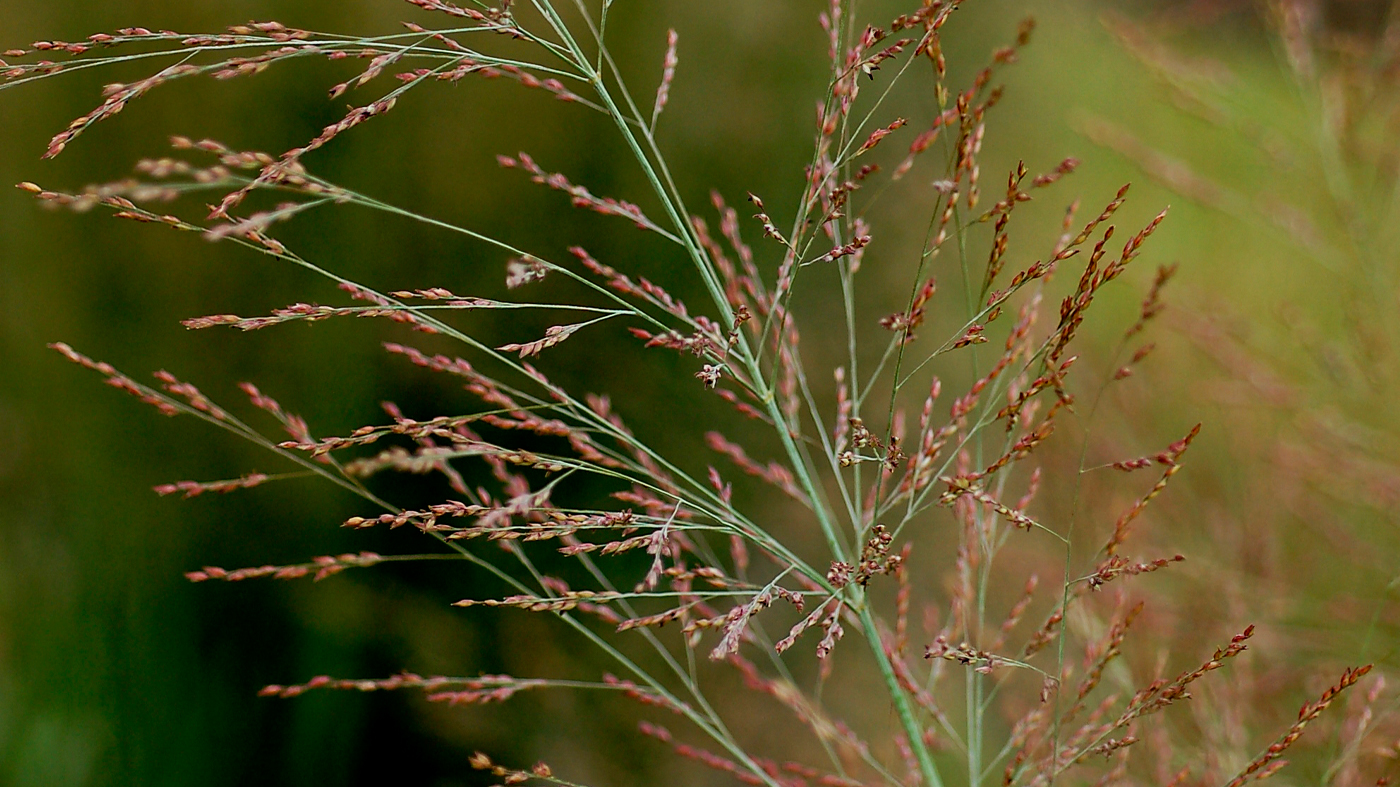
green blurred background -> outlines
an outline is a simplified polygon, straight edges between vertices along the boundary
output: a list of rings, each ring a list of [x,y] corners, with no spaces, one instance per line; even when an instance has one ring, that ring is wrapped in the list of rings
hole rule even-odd
[[[138,378],[163,367],[244,413],[235,382],[250,379],[325,436],[385,420],[377,402],[390,399],[418,418],[463,406],[460,390],[381,351],[380,341],[415,338],[383,322],[333,321],[253,332],[185,332],[178,320],[207,313],[259,314],[294,301],[343,302],[323,281],[237,248],[157,227],[41,209],[26,193],[0,190],[0,784],[21,785],[200,784],[474,784],[465,758],[479,748],[523,764],[543,755],[581,783],[667,784],[672,760],[601,699],[559,694],[520,697],[505,707],[452,709],[410,695],[314,693],[294,701],[257,699],[258,687],[322,674],[362,678],[396,672],[596,675],[599,666],[564,658],[572,643],[545,620],[522,614],[468,614],[445,602],[497,591],[450,563],[388,565],[323,581],[188,584],[182,573],[209,563],[232,568],[350,551],[415,552],[425,548],[417,532],[344,531],[336,525],[365,504],[310,478],[187,501],[153,495],[153,484],[288,470],[274,457],[189,419],[165,419],[44,348],[61,340]],[[1141,225],[1167,203],[1173,210],[1132,283],[1112,296],[1102,347],[1131,319],[1156,263],[1183,264],[1168,298],[1178,309],[1111,428],[1125,456],[1155,452],[1199,419],[1207,427],[1162,517],[1174,529],[1153,539],[1193,557],[1180,590],[1200,611],[1171,625],[1209,629],[1212,642],[1241,619],[1271,622],[1279,660],[1389,658],[1389,608],[1382,603],[1395,556],[1390,391],[1394,253],[1379,245],[1363,257],[1333,244],[1329,269],[1255,206],[1265,197],[1295,198],[1323,241],[1347,220],[1323,205],[1320,173],[1309,159],[1278,151],[1307,148],[1314,109],[1293,90],[1258,19],[1247,10],[1194,16],[1150,3],[1113,9],[1155,20],[1160,41],[1125,45],[1104,25],[1095,3],[976,0],[950,22],[946,46],[958,85],[1030,14],[1041,24],[991,119],[982,177],[989,196],[1018,157],[1039,173],[1071,154],[1085,163],[1036,216],[1047,238],[1066,200],[1082,195],[1086,217],[1125,181],[1137,182],[1121,229]],[[317,173],[394,204],[484,230],[551,259],[573,244],[686,291],[660,246],[627,223],[568,209],[565,199],[496,166],[495,155],[523,151],[597,193],[651,204],[607,121],[510,81],[430,85],[307,160]],[[774,216],[789,215],[809,153],[813,108],[827,75],[817,2],[615,2],[610,37],[639,97],[654,89],[668,25],[679,30],[681,63],[660,136],[693,210],[714,187],[737,205],[747,190],[763,194]],[[32,181],[61,190],[123,177],[137,159],[165,155],[170,133],[276,153],[301,144],[344,113],[323,91],[358,71],[360,64],[298,61],[232,81],[189,80],[161,88],[85,134],[55,161],[38,160],[51,135],[98,103],[100,85],[150,73],[125,67],[65,76],[0,92],[0,184]],[[307,258],[382,290],[438,286],[486,297],[502,292],[503,255],[439,231],[348,208],[295,220],[276,235]],[[0,27],[5,46],[140,25],[203,33],[252,18],[347,34],[393,33],[401,20],[443,21],[393,0],[188,3],[9,0]],[[655,401],[701,406],[682,359],[621,349],[608,354],[559,353],[544,366],[558,380],[611,391],[637,430],[662,435],[676,452],[702,450],[698,435],[668,435]],[[1142,62],[1174,57],[1233,108],[1209,121]],[[494,344],[537,336],[537,326],[469,323]],[[875,273],[871,304],[898,303],[907,275]],[[410,478],[385,491],[406,504],[441,494],[430,482]],[[891,198],[884,209],[894,238],[915,210]],[[1181,172],[1204,173],[1229,191],[1191,190]],[[1284,449],[1312,438],[1320,448],[1299,466]],[[885,2],[865,4],[872,21],[904,9]],[[1231,573],[1234,591],[1221,593],[1213,572]],[[927,114],[930,95],[905,96]],[[1301,696],[1283,693],[1283,719]]]

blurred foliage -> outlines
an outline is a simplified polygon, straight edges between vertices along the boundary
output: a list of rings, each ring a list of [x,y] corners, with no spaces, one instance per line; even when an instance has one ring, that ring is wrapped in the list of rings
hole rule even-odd
[[[410,415],[432,416],[462,400],[460,390],[381,351],[379,342],[406,338],[387,322],[335,321],[254,332],[185,332],[178,320],[208,313],[258,314],[295,301],[340,302],[325,283],[233,247],[153,227],[41,210],[25,193],[4,190],[0,204],[0,501],[0,784],[474,784],[465,759],[476,748],[524,763],[544,755],[573,780],[602,784],[665,784],[672,759],[602,698],[556,694],[522,697],[503,707],[448,709],[411,696],[314,694],[292,701],[256,699],[259,686],[313,676],[500,672],[595,677],[599,667],[542,617],[449,609],[445,601],[491,592],[452,563],[389,565],[320,582],[189,585],[181,574],[205,564],[239,567],[349,551],[414,552],[424,548],[417,533],[343,531],[337,525],[363,504],[310,478],[182,502],[150,493],[156,483],[282,471],[271,457],[186,419],[166,420],[43,348],[59,339],[136,377],[164,367],[232,406],[238,380],[252,380],[325,436],[384,420],[377,402],[393,399]],[[1165,625],[1216,642],[1249,622],[1279,622],[1259,649],[1317,676],[1313,663],[1390,657],[1395,622],[1382,602],[1396,553],[1395,509],[1381,502],[1280,508],[1282,475],[1271,442],[1308,407],[1338,409],[1388,461],[1397,424],[1387,386],[1358,399],[1346,376],[1321,378],[1296,350],[1306,327],[1313,349],[1353,357],[1352,333],[1343,332],[1362,262],[1343,252],[1326,268],[1254,209],[1260,189],[1306,194],[1318,186],[1316,169],[1280,165],[1278,136],[1313,123],[1249,13],[1227,12],[1203,26],[1180,20],[1150,45],[1229,75],[1230,122],[1209,122],[1172,104],[1178,94],[1103,24],[1095,4],[976,0],[960,12],[947,46],[952,67],[971,74],[1028,12],[1041,24],[991,121],[983,172],[990,193],[1019,158],[1041,172],[1071,154],[1086,162],[1032,223],[1051,231],[1071,192],[1091,211],[1126,181],[1139,180],[1122,224],[1139,227],[1165,202],[1174,210],[1153,244],[1154,259],[1183,263],[1168,300],[1184,315],[1155,337],[1162,350],[1117,397],[1118,412],[1102,426],[1105,461],[1157,451],[1200,419],[1206,429],[1154,522],[1153,542],[1192,558],[1173,582],[1186,601]],[[665,250],[626,223],[568,209],[566,199],[496,165],[495,156],[523,150],[596,193],[647,203],[645,186],[604,120],[507,81],[466,81],[418,91],[388,115],[341,138],[309,161],[317,173],[389,202],[493,232],[530,250],[555,255],[580,242],[602,260],[625,259],[684,293]],[[660,136],[693,208],[715,187],[734,205],[752,190],[779,216],[796,201],[826,67],[817,3],[671,2],[617,3],[611,38],[639,96],[653,89],[669,25],[680,32],[681,63]],[[276,152],[301,144],[343,112],[323,91],[357,70],[355,64],[301,63],[226,82],[190,81],[161,88],[97,127],[54,161],[37,160],[52,134],[96,104],[101,84],[146,75],[139,66],[68,75],[0,94],[0,184],[29,180],[60,189],[122,177],[138,158],[163,155],[169,133]],[[443,287],[488,296],[502,287],[503,256],[430,228],[340,209],[291,223],[278,235],[305,256],[379,288]],[[391,0],[105,4],[20,0],[6,6],[6,45],[137,25],[202,33],[254,17],[319,30],[375,35],[426,14]],[[640,353],[618,328],[609,355],[558,353],[546,367],[557,382],[613,381],[620,409],[639,431],[663,436],[676,451],[704,451],[697,433],[674,429],[675,414],[702,402],[678,358]],[[1161,151],[1251,198],[1218,205],[1164,176]],[[1104,307],[1125,327],[1151,276],[1144,269]],[[518,341],[536,327],[481,320],[471,325],[489,340]],[[918,242],[922,218],[893,198],[881,208],[911,227],[890,249]],[[898,305],[907,276],[892,272],[867,298]],[[1261,373],[1299,395],[1265,403],[1255,387]],[[1305,694],[1280,689],[1276,720],[1287,719]],[[1393,245],[1364,260],[1394,279]],[[410,478],[385,493],[421,498],[428,482]],[[1229,343],[1201,331],[1222,321],[1237,332]],[[1233,346],[1264,372],[1220,359]],[[927,112],[931,97],[907,97]]]

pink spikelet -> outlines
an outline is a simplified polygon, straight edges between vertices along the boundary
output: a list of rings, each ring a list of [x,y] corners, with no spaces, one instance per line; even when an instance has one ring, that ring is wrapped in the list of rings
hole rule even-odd
[[[667,33],[667,49],[663,61],[662,79],[657,89],[651,120],[652,127],[654,128],[657,120],[668,103],[678,61],[677,51],[678,35],[675,29],[669,29]]]

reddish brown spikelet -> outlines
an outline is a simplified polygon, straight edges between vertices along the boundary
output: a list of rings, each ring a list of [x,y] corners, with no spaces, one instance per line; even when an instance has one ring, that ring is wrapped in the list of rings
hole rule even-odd
[[[910,145],[909,151],[906,157],[896,168],[890,177],[896,181],[904,176],[913,166],[917,157],[926,151],[937,138],[943,126],[949,124],[958,117],[955,109],[949,109],[942,113],[936,118],[928,129],[918,135]]]
[[[789,649],[806,630],[818,624],[824,617],[829,616],[834,608],[839,608],[840,602],[834,599],[817,607],[801,621],[794,625],[787,636],[775,644],[775,651],[781,653]]]
[[[596,593],[589,591],[568,591],[558,598],[544,598],[532,595],[518,595],[497,599],[463,599],[453,603],[452,606],[463,607],[482,606],[496,608],[512,608],[535,612],[563,612],[597,602],[615,599],[618,595],[614,593]]]
[[[107,384],[124,391],[153,406],[164,415],[173,416],[180,414],[182,410],[173,400],[146,386],[140,385],[105,362],[97,362],[77,352],[65,343],[59,342],[47,345],[72,361],[86,368],[99,372],[105,376]]]
[[[1161,300],[1161,294],[1166,285],[1174,276],[1178,269],[1178,265],[1169,265],[1159,266],[1153,284],[1141,306],[1139,320],[1125,332],[1125,338],[1130,337],[1143,330],[1147,322],[1157,316],[1165,307]]]
[[[989,675],[997,668],[1006,664],[1005,659],[986,650],[972,646],[970,643],[964,642],[955,647],[950,645],[942,635],[931,645],[925,648],[924,659],[940,659],[961,664],[980,674]]]
[[[597,197],[586,188],[572,183],[562,173],[551,173],[543,169],[528,154],[521,152],[516,157],[496,156],[500,166],[509,169],[520,169],[530,174],[532,181],[569,194],[573,205],[605,215],[619,216],[632,220],[640,229],[659,230],[658,226],[643,214],[638,205],[608,197]]]
[[[363,551],[357,554],[347,553],[335,556],[325,556],[317,557],[306,563],[287,565],[268,565],[231,570],[207,565],[200,571],[187,572],[184,577],[193,582],[201,582],[213,579],[228,581],[236,581],[269,576],[278,579],[293,579],[310,575],[319,581],[351,567],[369,567],[382,562],[383,558],[377,553]]]
[[[1061,178],[1073,172],[1079,166],[1080,160],[1071,157],[1063,160],[1052,172],[1040,175],[1033,179],[1033,186],[1039,188],[1051,185]]]
[[[246,321],[241,316],[230,314],[220,314],[182,320],[181,324],[188,329],[195,330],[224,325],[237,325]]]
[[[1181,439],[1172,443],[1152,459],[1166,466],[1162,476],[1147,493],[1133,504],[1116,522],[1114,531],[1104,548],[1105,555],[1113,555],[1126,538],[1129,526],[1143,511],[1152,500],[1163,491],[1170,480],[1181,468],[1179,460],[1201,429],[1199,422]],[[1121,469],[1134,469],[1145,465],[1145,458],[1126,462]]]
[[[549,686],[550,681],[535,679],[518,679],[508,675],[485,675],[469,678],[438,676],[425,677],[409,672],[403,672],[383,679],[335,679],[326,675],[316,676],[304,684],[287,686],[274,684],[266,686],[258,692],[258,696],[290,698],[315,689],[345,690],[362,692],[385,691],[412,688],[432,692],[446,687],[463,686],[467,692],[476,694],[472,702],[503,701],[518,691]],[[490,759],[478,753],[473,759],[473,767],[479,768],[490,767]],[[454,691],[441,695],[429,695],[429,700],[450,701]]]
[[[672,735],[668,728],[645,721],[641,721],[638,726],[641,733],[645,735],[667,743],[672,740]]]
[[[984,333],[985,326],[981,324],[972,324],[967,330],[952,346],[953,350],[971,345],[984,343],[988,341]]]
[[[1012,630],[1017,626],[1033,599],[1039,581],[1037,575],[1032,574],[1027,580],[1021,597],[1011,609],[1000,627],[996,637],[992,642],[988,649],[994,652],[1001,650]]]
[[[420,78],[396,89],[386,96],[367,105],[353,108],[338,122],[325,126],[321,133],[305,145],[285,152],[275,161],[264,166],[257,177],[250,183],[228,194],[211,211],[209,219],[229,219],[229,211],[236,207],[255,189],[300,177],[304,169],[300,161],[305,154],[324,146],[340,134],[392,109],[396,104],[398,96],[416,84],[422,84]]]
[[[1225,662],[1248,649],[1247,640],[1253,636],[1255,626],[1249,625],[1239,634],[1234,636],[1226,647],[1217,649],[1211,658],[1196,669],[1181,674],[1172,681],[1159,680],[1154,682],[1136,693],[1114,726],[1122,726],[1136,718],[1156,712],[1181,699],[1189,698],[1188,686],[1208,673],[1224,666]]]
[[[642,687],[632,681],[618,678],[610,674],[604,674],[603,681],[606,685],[614,686],[622,690],[624,695],[633,700],[649,706],[662,708],[682,716],[688,712],[689,706],[669,699],[651,689]]]
[[[549,326],[543,338],[522,344],[510,343],[496,349],[507,352],[518,352],[521,358],[539,354],[543,350],[561,343],[566,340],[575,332],[584,326],[584,323],[560,326]]]
[[[860,235],[848,243],[834,248],[825,254],[806,264],[820,264],[830,262],[854,255],[871,242],[870,235]]]
[[[852,158],[858,157],[872,149],[891,133],[907,124],[907,120],[903,118],[898,118],[886,127],[875,130],[857,150],[852,156]]]
[[[108,118],[122,111],[128,102],[143,95],[155,87],[173,79],[197,73],[202,70],[190,64],[177,64],[166,68],[156,74],[129,84],[110,85],[104,91],[105,99],[103,103],[87,114],[71,122],[66,130],[53,137],[42,158],[53,158],[63,151],[67,144],[92,125]]]
[[[314,202],[297,203],[289,201],[278,204],[274,210],[257,212],[244,219],[232,220],[228,223],[218,225],[205,232],[205,238],[213,242],[229,237],[242,237],[252,239],[262,235],[272,224],[288,220],[298,214],[315,206]]]
[[[861,756],[869,750],[867,744],[858,737],[848,725],[830,716],[827,711],[787,680],[765,677],[753,663],[738,656],[731,656],[729,661],[742,675],[746,687],[753,691],[763,693],[788,709],[821,740],[833,743],[852,756]],[[809,779],[822,779],[822,773],[816,769],[796,763],[789,762],[782,765],[784,771],[797,774]]]
[[[774,224],[771,218],[764,211],[764,205],[761,199],[750,191],[747,198],[756,206],[759,212],[753,216],[761,223],[764,232],[764,236],[773,238],[785,246],[791,247],[791,245]]]
[[[1098,216],[1092,220],[1057,253],[1056,259],[1067,259],[1073,250],[1088,240],[1100,224],[1108,221],[1126,200],[1126,196],[1132,184],[1125,184],[1117,193],[1115,197]]]
[[[1171,558],[1161,558],[1142,563],[1134,563],[1118,555],[1111,556],[1104,560],[1086,580],[1092,590],[1099,590],[1105,584],[1121,576],[1135,576],[1140,574],[1154,572],[1173,563],[1185,561],[1185,556],[1177,554]]]
[[[593,258],[587,251],[579,246],[569,247],[569,252],[575,256],[585,268],[608,281],[609,286],[618,291],[651,303],[688,322],[690,318],[684,303],[674,298],[661,287],[644,279],[634,282],[627,276]]]
[[[911,341],[914,337],[913,332],[924,322],[926,305],[935,293],[937,288],[935,278],[929,278],[921,288],[917,290],[911,302],[910,307],[906,312],[888,315],[880,320],[880,325],[888,330],[902,334],[902,342]]]
[[[678,63],[677,51],[678,35],[675,29],[669,29],[667,33],[667,48],[663,61],[662,79],[657,89],[652,116],[653,125],[669,101],[670,90]]]
[[[207,482],[183,481],[155,486],[153,490],[158,494],[163,496],[180,492],[188,499],[206,492],[214,492],[225,493],[240,489],[252,488],[268,481],[271,477],[261,473],[251,473],[236,479]]]
[[[734,607],[724,617],[722,638],[709,655],[710,660],[722,660],[737,653],[741,642],[749,635],[747,630],[749,621],[754,615],[772,604],[774,594],[769,590],[765,589],[743,604]]]
[[[1061,624],[1064,620],[1064,611],[1063,607],[1058,607],[1049,614],[1042,625],[1028,640],[1022,651],[1023,657],[1029,657],[1040,651],[1053,642],[1059,636]],[[1071,601],[1075,597],[1071,591]]]
[[[507,263],[507,276],[505,281],[507,288],[514,289],[529,283],[543,280],[549,271],[549,267],[540,260],[529,257],[525,257],[511,260]]]
[[[675,752],[682,757],[694,760],[712,769],[722,772],[731,774],[735,779],[745,784],[756,785],[763,784],[763,779],[747,771],[743,766],[731,759],[723,757],[710,751],[681,743],[673,746]]]
[[[426,10],[438,11],[454,17],[466,18],[485,23],[489,19],[485,13],[471,9],[465,9],[445,0],[405,0],[410,3]]]
[[[701,357],[709,353],[718,354],[717,344],[712,337],[706,336],[698,331],[688,336],[682,334],[677,331],[670,331],[654,334],[642,328],[632,326],[627,329],[631,334],[645,341],[645,346],[649,348],[656,347],[663,347],[681,352],[687,352],[697,357]]]
[[[874,73],[879,70],[882,63],[898,56],[913,40],[912,39],[901,39],[859,62],[856,67],[859,72],[873,79]],[[868,27],[862,40],[863,48],[867,50],[877,43],[885,38],[885,33],[877,28]]]
[[[957,476],[945,480],[949,488],[939,496],[939,502],[944,505],[952,505],[965,496],[982,503],[1014,526],[1027,531],[1040,526],[1036,521],[1019,510],[1009,507],[976,484],[970,476]]]
[[[290,436],[301,446],[307,446],[314,445],[315,441],[305,420],[297,415],[284,411],[276,400],[262,393],[253,383],[244,382],[239,384],[239,388],[249,397],[252,404],[270,414],[279,421]]]
[[[1081,680],[1077,691],[1076,702],[1065,714],[1061,721],[1062,726],[1076,717],[1084,708],[1084,700],[1098,685],[1102,678],[1103,672],[1107,665],[1121,654],[1121,646],[1129,628],[1144,607],[1143,602],[1139,602],[1127,611],[1121,619],[1113,624],[1103,642],[1097,646],[1097,655]]]
[[[776,486],[796,499],[806,502],[806,496],[798,487],[791,471],[776,462],[770,462],[765,466],[749,458],[742,447],[728,440],[719,432],[711,431],[705,434],[706,444],[712,449],[729,457],[736,465],[749,474],[763,479]]]
[[[411,325],[416,332],[437,333],[437,328],[424,322],[408,308],[378,293],[350,283],[341,283],[338,288],[351,294],[353,298],[373,303],[373,307],[334,307],[315,304],[297,303],[274,310],[267,316],[245,318],[229,314],[203,316],[182,321],[183,325],[191,330],[227,325],[246,331],[256,330],[291,321],[315,322],[337,316],[380,317]],[[454,298],[445,305],[457,308],[488,308],[500,304],[496,302],[473,298],[460,299],[440,287],[429,290],[403,291],[394,293],[395,298],[423,298],[432,300]],[[264,245],[278,243],[260,235],[256,240]]]
[[[683,607],[678,607],[655,614],[623,620],[618,623],[616,630],[619,633],[639,628],[660,627],[667,623],[679,620],[686,616],[688,610]]]
[[[825,659],[833,649],[837,641],[843,637],[844,631],[839,619],[843,608],[842,604],[837,604],[826,618],[820,623],[824,633],[817,646],[816,653],[818,659]]]
[[[1158,214],[1141,230],[1126,242],[1123,250],[1118,261],[1104,270],[1105,281],[1110,280],[1118,275],[1126,264],[1139,254],[1142,245],[1146,240],[1157,228],[1166,217],[1168,210],[1165,209]]]
[[[1266,778],[1283,765],[1274,762],[1300,737],[1305,727],[1320,716],[1323,711],[1344,691],[1354,685],[1373,668],[1369,664],[1356,668],[1346,668],[1337,684],[1326,689],[1318,700],[1306,704],[1300,709],[1297,721],[1282,735],[1229,782],[1225,787],[1239,787],[1248,781]]]
[[[1151,457],[1146,457],[1112,464],[1119,469],[1130,470],[1148,466],[1153,462],[1167,466],[1176,465],[1195,437],[1199,434],[1202,424],[1198,423],[1181,439],[1172,443],[1163,451]]]

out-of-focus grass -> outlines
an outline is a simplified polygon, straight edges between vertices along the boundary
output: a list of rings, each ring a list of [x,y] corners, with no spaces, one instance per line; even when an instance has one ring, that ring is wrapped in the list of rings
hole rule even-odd
[[[359,321],[255,332],[184,332],[177,320],[211,312],[259,313],[291,302],[333,299],[325,285],[227,246],[149,227],[41,211],[22,192],[0,191],[0,488],[0,781],[14,785],[242,783],[460,783],[473,747],[569,761],[581,781],[658,784],[669,766],[655,747],[581,697],[523,698],[515,708],[461,711],[392,696],[310,696],[290,702],[254,698],[259,685],[323,674],[580,670],[541,645],[556,632],[524,614],[472,615],[444,608],[444,601],[475,592],[450,565],[345,575],[321,584],[188,585],[180,573],[204,564],[255,565],[347,551],[416,552],[415,533],[346,533],[335,524],[362,509],[332,489],[308,480],[182,503],[149,493],[155,483],[281,470],[254,449],[112,394],[42,347],[59,339],[136,375],[166,367],[221,400],[236,401],[233,382],[250,378],[326,435],[383,419],[375,404],[386,398],[421,416],[459,393],[381,353],[385,326]],[[1111,126],[1248,195],[1264,182],[1303,193],[1319,184],[1305,163],[1283,162],[1241,134],[1189,116],[1100,25],[1094,4],[978,0],[960,13],[947,48],[954,67],[970,73],[1026,12],[1039,17],[1037,40],[1007,76],[1008,96],[994,111],[982,172],[989,194],[1019,158],[1039,172],[1074,154],[1085,165],[1024,223],[1049,229],[1071,195],[1082,195],[1087,215],[1127,180],[1137,181],[1120,223],[1136,228],[1167,202],[1173,213],[1153,241],[1153,256],[1183,265],[1167,299],[1184,315],[1210,313],[1247,330],[1246,354],[1298,394],[1265,408],[1247,385],[1264,372],[1211,363],[1194,315],[1155,329],[1160,350],[1103,416],[1103,461],[1155,452],[1199,419],[1207,425],[1182,474],[1143,526],[1153,542],[1191,557],[1176,587],[1200,601],[1172,607],[1185,642],[1216,642],[1251,621],[1276,624],[1258,649],[1265,662],[1307,668],[1319,657],[1349,662],[1388,655],[1393,629],[1360,627],[1372,605],[1338,611],[1350,598],[1379,603],[1394,549],[1394,520],[1383,505],[1335,502],[1283,472],[1269,443],[1304,411],[1330,407],[1385,455],[1397,425],[1382,390],[1360,397],[1344,375],[1322,380],[1297,351],[1357,357],[1335,326],[1347,319],[1353,258],[1328,273],[1264,220],[1182,196],[1138,172],[1143,159],[1095,146]],[[507,82],[470,82],[427,90],[313,158],[317,171],[378,197],[498,232],[533,250],[555,253],[579,241],[601,258],[657,255],[657,247],[626,224],[566,210],[565,200],[495,166],[494,155],[524,150],[599,194],[639,200],[645,190],[598,120]],[[734,203],[753,190],[778,214],[795,199],[825,65],[816,4],[670,2],[618,7],[616,36],[644,94],[658,72],[666,25],[681,31],[681,65],[661,136],[694,206],[715,186]],[[0,180],[68,187],[122,176],[136,158],[162,155],[167,133],[220,139],[236,147],[280,151],[301,143],[342,112],[322,91],[352,71],[316,63],[223,83],[178,83],[139,100],[47,164],[36,160],[50,135],[96,103],[99,86],[137,73],[79,74],[0,94]],[[289,225],[283,237],[302,253],[383,288],[499,286],[503,259],[452,237],[343,210]],[[67,38],[133,24],[203,32],[253,16],[321,29],[387,31],[419,12],[394,2],[100,5],[21,1],[7,11],[6,42]],[[1184,55],[1222,59],[1248,127],[1287,136],[1308,123],[1258,29],[1237,19],[1177,44]],[[628,350],[600,373],[634,376],[633,399],[619,404],[639,429],[661,431],[644,406],[661,388]],[[1130,323],[1151,271],[1138,271],[1102,305],[1123,327]],[[922,216],[910,214],[908,236],[881,239],[890,260],[920,238]],[[1048,241],[1016,236],[1009,268],[1024,267]],[[601,374],[561,357],[555,379]],[[890,292],[868,294],[898,304],[907,277],[889,274]],[[1281,720],[1305,695],[1277,690]],[[482,324],[484,334],[514,340],[500,325]],[[570,726],[591,719],[587,741]]]
[[[1393,118],[1396,86],[1379,39],[1346,41],[1318,17],[1314,76],[1292,74],[1284,43],[1247,9],[1200,25],[1164,11],[1139,27],[1106,10],[1104,21],[1138,62],[1117,64],[1136,81],[1134,104],[1114,100],[1110,89],[1082,102],[1070,123],[1159,187],[1170,189],[1183,270],[1145,387],[1124,386],[1118,412],[1131,414],[1129,424],[1103,423],[1100,435],[1132,434],[1140,413],[1206,422],[1179,486],[1165,497],[1149,539],[1191,557],[1175,588],[1180,604],[1169,621],[1185,639],[1220,620],[1259,623],[1255,658],[1225,693],[1248,703],[1243,725],[1221,724],[1213,748],[1223,756],[1230,728],[1250,730],[1256,745],[1268,724],[1286,725],[1295,702],[1320,690],[1339,665],[1372,662],[1394,666],[1396,647],[1395,601],[1397,426],[1393,397],[1400,325],[1396,319],[1397,256]],[[1295,765],[1309,778],[1320,778],[1326,765],[1301,754]],[[1371,757],[1363,766],[1383,773],[1386,761]],[[1204,751],[1213,749],[1209,724],[1202,723]]]

